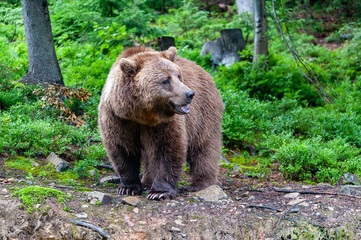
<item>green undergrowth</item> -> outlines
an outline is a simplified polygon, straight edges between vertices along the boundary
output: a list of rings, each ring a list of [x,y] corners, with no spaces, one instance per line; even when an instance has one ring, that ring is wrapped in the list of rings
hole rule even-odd
[[[34,186],[30,186],[21,189],[17,188],[13,190],[14,192],[12,196],[17,197],[27,209],[27,213],[31,213],[36,210],[34,207],[37,204],[42,204],[46,198],[47,199],[56,198],[58,203],[60,204],[64,203],[67,199],[71,199],[71,195],[67,195],[64,193],[58,190],[44,187]]]
[[[326,92],[335,104],[327,104],[320,98],[316,89],[300,72],[279,33],[272,18],[268,16],[269,59],[253,65],[253,22],[250,16],[233,14],[236,10],[235,4],[226,11],[206,11],[201,2],[191,1],[173,1],[174,8],[170,8],[166,14],[155,13],[151,2],[142,0],[132,1],[84,1],[49,1],[49,6],[56,51],[65,84],[70,87],[83,87],[93,94],[86,103],[67,104],[69,108],[83,117],[86,125],[77,127],[58,119],[62,112],[47,106],[43,107],[39,98],[32,93],[34,88],[16,82],[26,74],[28,63],[25,36],[20,5],[14,1],[0,2],[0,97],[0,154],[25,157],[16,161],[11,158],[5,161],[6,167],[22,170],[34,177],[61,179],[67,185],[77,185],[71,179],[78,181],[84,178],[90,178],[89,170],[106,160],[106,152],[102,144],[97,125],[98,114],[97,110],[102,88],[110,68],[123,49],[138,43],[154,45],[154,39],[160,36],[174,36],[179,55],[196,62],[212,75],[221,94],[225,107],[222,126],[225,149],[237,149],[240,154],[226,154],[230,163],[222,163],[225,168],[233,168],[236,164],[243,173],[255,177],[262,177],[269,174],[271,168],[278,168],[285,177],[296,180],[335,183],[343,173],[348,172],[361,175],[360,167],[361,131],[361,78],[360,57],[361,21],[343,17],[332,23],[332,34],[321,19],[311,19],[295,13],[305,10],[293,1],[286,1],[284,12],[280,13],[288,25],[293,42],[300,55],[314,72]],[[246,39],[246,49],[239,53],[241,61],[228,67],[214,67],[210,56],[199,56],[203,43],[219,37],[219,29],[240,27]],[[44,158],[51,152],[68,157],[73,168],[63,175],[55,172],[48,165],[37,167],[30,166],[30,159]],[[315,43],[315,36],[307,33],[319,33],[328,36],[328,41],[339,42],[343,46],[332,51]],[[335,5],[342,3],[332,0]]]
[[[86,177],[90,180],[96,180],[100,177],[99,171],[93,167],[88,163],[86,164],[78,161],[73,165],[75,166],[73,169],[62,172],[57,172],[53,164],[49,163],[38,166],[34,166],[33,162],[37,162],[35,159],[27,158],[20,156],[15,156],[5,160],[5,167],[13,169],[22,170],[27,179],[32,180],[36,178],[43,181],[55,181],[61,184],[76,187],[81,187],[85,183],[81,180]],[[94,170],[95,173],[92,177],[89,173],[89,170]],[[81,165],[82,171],[78,169]]]

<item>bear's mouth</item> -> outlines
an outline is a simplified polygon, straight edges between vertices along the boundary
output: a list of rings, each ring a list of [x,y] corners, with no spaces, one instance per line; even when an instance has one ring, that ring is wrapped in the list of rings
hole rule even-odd
[[[172,102],[172,106],[173,104],[175,111],[176,109],[176,113],[181,114],[187,114],[191,111],[190,110],[189,104],[181,105],[176,104]]]

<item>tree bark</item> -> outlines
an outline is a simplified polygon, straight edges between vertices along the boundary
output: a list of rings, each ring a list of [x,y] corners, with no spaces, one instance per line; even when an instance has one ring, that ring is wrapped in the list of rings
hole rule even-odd
[[[240,14],[244,12],[248,12],[248,13],[252,14],[253,12],[252,0],[236,0],[237,10],[238,10],[238,14]]]
[[[265,4],[265,0],[254,0],[254,23],[255,27],[254,42],[254,62],[258,62],[260,56],[263,55],[268,56],[268,47],[267,26],[266,11]]]
[[[47,1],[45,0],[21,0],[22,8],[22,12],[24,20],[25,31],[29,63],[29,69],[27,74],[19,81],[28,84],[42,84],[46,82],[51,84],[56,83],[62,85],[64,85],[62,76],[55,51],[51,26]]]

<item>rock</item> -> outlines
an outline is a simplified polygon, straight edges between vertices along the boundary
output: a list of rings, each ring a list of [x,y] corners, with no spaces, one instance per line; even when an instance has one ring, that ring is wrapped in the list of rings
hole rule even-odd
[[[32,165],[37,167],[40,166],[38,163],[30,159],[29,160],[32,164]]]
[[[297,199],[293,200],[286,204],[289,205],[293,205],[291,206],[296,205],[300,205],[303,201],[304,203],[305,199]]]
[[[341,193],[347,194],[349,195],[353,194],[357,194],[361,195],[361,185],[344,185],[340,186],[340,189]]]
[[[185,226],[183,225],[185,224],[183,224],[181,219],[178,219],[174,221],[177,225]]]
[[[175,232],[181,232],[181,229],[174,227],[173,226],[170,230],[170,231]]]
[[[299,197],[300,193],[295,192],[293,193],[289,193],[284,195],[285,198],[290,198],[294,199]]]
[[[88,214],[87,216],[87,213],[83,212],[82,213],[76,214],[75,215],[76,217],[82,219],[87,218]]]
[[[139,213],[139,208],[134,208],[132,211],[137,214]]]
[[[34,207],[34,209],[37,209],[41,207],[41,204],[36,204]]]
[[[64,172],[65,171],[69,168],[69,164],[65,161],[57,156],[56,154],[52,152],[46,159],[49,162],[54,164],[56,169],[56,171],[60,172]]]
[[[360,183],[360,182],[357,175],[349,173],[344,173],[346,174],[343,174],[336,184],[337,185],[359,185]]]
[[[254,201],[255,199],[255,197],[254,196],[250,196],[247,200],[248,201]]]
[[[249,191],[247,191],[243,193],[239,196],[242,197],[247,197],[249,195]]]
[[[216,65],[220,65],[222,61],[222,55],[223,53],[222,48],[222,44],[220,38],[218,38],[214,40],[213,41],[207,42],[202,46],[201,55],[203,56],[207,54],[211,54],[212,58],[211,57],[212,62]]]
[[[89,170],[89,175],[93,177],[94,175],[95,177],[96,172],[93,168],[92,170]]]
[[[298,205],[306,207],[309,207],[309,203],[305,202],[302,202],[299,204]]]
[[[330,184],[326,183],[319,183],[318,182],[317,187],[324,188],[331,188],[334,187]]]
[[[95,191],[91,192],[87,192],[86,195],[94,200],[94,199],[99,201],[101,203],[99,204],[105,205],[110,204],[112,200],[112,197],[109,195],[105,194],[101,192]],[[92,201],[91,204],[93,204]]]
[[[96,199],[92,199],[90,202],[90,204],[95,205],[96,205],[98,200]]]
[[[100,184],[108,183],[119,184],[121,183],[121,181],[120,177],[119,177],[115,175],[111,175],[113,176],[108,176],[103,178],[100,180]]]
[[[138,197],[132,196],[127,196],[129,197],[125,197],[122,199],[122,203],[127,204],[132,206],[136,206],[140,203],[140,199]]]
[[[17,183],[24,183],[29,185],[34,184],[30,181],[27,180],[21,179],[17,181],[19,182]]]
[[[194,192],[194,196],[202,200],[212,202],[218,202],[227,199],[227,195],[225,193],[220,187],[216,185],[212,185],[207,188],[195,193]]]

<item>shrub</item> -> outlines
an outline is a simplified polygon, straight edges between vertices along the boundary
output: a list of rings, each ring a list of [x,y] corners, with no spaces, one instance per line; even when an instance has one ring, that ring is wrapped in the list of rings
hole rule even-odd
[[[327,182],[336,183],[343,173],[352,172],[352,173],[361,174],[361,158],[359,155],[361,150],[347,143],[344,139],[338,138],[326,142],[320,137],[314,137],[316,138],[302,140],[296,139],[285,144],[278,149],[272,159],[281,163],[280,169],[285,176],[295,180],[313,180],[317,182]]]

